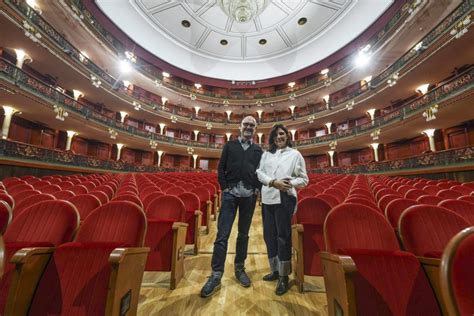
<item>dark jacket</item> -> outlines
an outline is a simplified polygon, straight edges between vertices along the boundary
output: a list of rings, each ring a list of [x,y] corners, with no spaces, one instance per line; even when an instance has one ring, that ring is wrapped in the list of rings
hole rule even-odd
[[[263,150],[257,144],[252,144],[245,152],[239,140],[234,140],[229,142],[224,146],[218,167],[218,180],[222,190],[236,186],[242,180],[245,187],[254,189],[256,188],[261,189],[261,183],[257,180],[256,170],[259,165]]]

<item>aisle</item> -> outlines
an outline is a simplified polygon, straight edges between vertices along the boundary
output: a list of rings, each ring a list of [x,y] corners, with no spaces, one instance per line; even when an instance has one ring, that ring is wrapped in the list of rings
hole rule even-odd
[[[185,276],[174,291],[169,290],[169,273],[157,273],[145,272],[144,281],[146,285],[141,288],[138,315],[273,315],[327,315],[326,297],[324,293],[308,292],[300,294],[294,285],[288,293],[281,297],[274,295],[275,282],[265,282],[260,278],[268,272],[268,265],[263,237],[261,214],[261,208],[257,205],[250,232],[250,239],[246,269],[252,281],[251,288],[242,288],[235,280],[233,273],[233,263],[235,252],[235,244],[237,233],[237,218],[234,225],[229,243],[229,253],[227,257],[226,268],[222,281],[222,288],[211,297],[203,300],[198,293],[210,274],[210,264],[214,239],[216,232],[216,222],[212,222],[209,235],[201,235],[201,253],[197,256],[188,256],[185,260]],[[322,278],[308,278],[310,285],[323,286]]]

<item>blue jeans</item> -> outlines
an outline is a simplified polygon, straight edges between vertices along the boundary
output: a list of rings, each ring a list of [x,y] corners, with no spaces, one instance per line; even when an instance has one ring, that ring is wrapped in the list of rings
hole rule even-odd
[[[247,255],[249,234],[250,227],[255,207],[256,199],[255,195],[248,197],[237,197],[228,192],[223,192],[223,197],[217,224],[218,230],[215,242],[214,247],[211,265],[213,274],[221,277],[224,271],[225,264],[228,245],[228,241],[237,212],[237,208],[239,210],[238,229],[238,234],[236,244],[235,269],[240,270],[244,268]]]

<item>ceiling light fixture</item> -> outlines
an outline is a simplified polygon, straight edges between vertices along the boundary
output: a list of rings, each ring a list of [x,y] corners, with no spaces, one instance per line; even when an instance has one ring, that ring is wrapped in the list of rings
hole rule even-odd
[[[171,75],[167,72],[164,72],[163,70],[162,75],[164,78],[169,78],[170,76]]]
[[[260,15],[270,2],[270,0],[219,0],[218,3],[221,8],[227,16],[239,23],[245,23],[249,22],[256,17]]]
[[[370,47],[371,49],[370,43],[363,48],[359,50],[355,59],[355,63],[356,67],[362,67],[366,65],[367,65],[370,60],[371,56]]]
[[[127,73],[131,71],[132,70],[132,66],[130,64],[127,60],[121,60],[120,63],[120,69],[122,73]]]

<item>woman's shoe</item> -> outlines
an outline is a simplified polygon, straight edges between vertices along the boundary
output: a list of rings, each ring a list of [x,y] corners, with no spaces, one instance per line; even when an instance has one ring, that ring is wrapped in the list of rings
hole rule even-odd
[[[278,271],[275,271],[271,273],[264,276],[263,279],[265,281],[273,281],[278,280],[279,276],[279,275]]]
[[[276,295],[280,296],[284,294],[288,291],[288,287],[289,277],[287,276],[279,276],[278,282],[275,293],[276,293]]]

